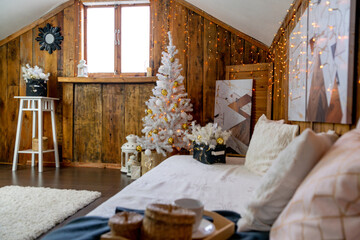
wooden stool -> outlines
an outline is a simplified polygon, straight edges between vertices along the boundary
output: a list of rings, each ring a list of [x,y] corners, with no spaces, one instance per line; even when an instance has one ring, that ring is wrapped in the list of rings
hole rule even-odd
[[[38,171],[41,172],[43,171],[43,153],[54,152],[55,156],[55,161],[57,169],[60,166],[59,161],[57,140],[56,136],[55,115],[55,111],[54,100],[60,100],[57,98],[30,96],[15,96],[14,98],[20,99],[20,103],[16,136],[15,146],[14,151],[12,172],[17,170],[18,154],[21,153],[25,153],[32,154],[32,159],[31,166],[34,167],[35,165],[35,154],[38,154]],[[20,138],[22,126],[23,111],[32,111],[32,138],[36,138],[36,111],[38,114],[38,130],[37,139],[42,140],[43,134],[43,112],[51,112],[52,134],[53,137],[54,149],[43,150],[43,142],[44,141],[39,141],[38,152],[31,149],[19,151],[20,143]]]

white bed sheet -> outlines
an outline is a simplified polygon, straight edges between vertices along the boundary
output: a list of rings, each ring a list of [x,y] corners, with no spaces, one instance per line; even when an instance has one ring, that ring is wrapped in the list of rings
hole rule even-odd
[[[242,214],[244,209],[244,203],[249,199],[252,192],[259,182],[261,176],[256,175],[247,170],[241,161],[231,160],[227,160],[227,164],[217,164],[209,165],[203,164],[193,159],[191,155],[178,155],[170,157],[122,190],[92,211],[87,215],[96,216],[111,217],[114,213],[117,206],[136,209],[145,209],[148,204],[156,202],[171,203],[180,198],[195,198],[201,200],[204,204],[206,210],[231,210]]]

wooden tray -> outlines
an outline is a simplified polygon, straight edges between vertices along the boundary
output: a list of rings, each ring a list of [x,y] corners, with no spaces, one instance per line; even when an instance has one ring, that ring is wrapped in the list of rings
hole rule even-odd
[[[235,224],[231,221],[220,215],[214,212],[204,210],[204,215],[208,216],[212,218],[213,218],[213,225],[214,223],[216,229],[214,233],[210,235],[203,239],[204,240],[222,240],[227,239],[233,235],[235,230]]]
[[[222,216],[214,212],[204,210],[204,215],[208,216],[212,218],[213,218],[213,223],[215,226],[216,230],[210,235],[205,238],[202,239],[205,240],[222,240],[227,239],[233,235],[235,230],[234,223]],[[101,236],[101,240],[126,240],[128,239],[118,236],[113,236],[110,232],[102,235]]]

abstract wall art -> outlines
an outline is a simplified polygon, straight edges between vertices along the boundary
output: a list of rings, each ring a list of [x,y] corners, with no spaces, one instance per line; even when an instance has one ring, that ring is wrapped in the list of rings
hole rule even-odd
[[[297,23],[290,36],[289,59],[289,105],[288,114],[289,120],[298,121],[324,122],[333,123],[351,124],[352,118],[353,71],[354,57],[353,52],[354,48],[355,22],[355,4],[356,0],[339,0],[331,1],[311,0],[307,9]]]
[[[251,79],[243,79],[239,80],[220,80],[216,81],[215,109],[214,114],[214,122],[219,124],[224,130],[230,130],[232,133],[226,144],[230,151],[231,152],[243,155],[247,152],[250,139],[251,119],[252,96],[253,80]]]

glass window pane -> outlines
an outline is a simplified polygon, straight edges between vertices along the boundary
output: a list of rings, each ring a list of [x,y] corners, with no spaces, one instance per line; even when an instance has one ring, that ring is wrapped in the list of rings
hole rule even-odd
[[[134,6],[132,7],[122,7],[121,12],[121,72],[126,73],[146,72],[146,68],[149,66],[150,24],[150,6]]]
[[[115,24],[114,15],[114,7],[107,7],[105,8],[88,8],[87,13],[87,57],[88,71],[92,73],[99,72],[114,72],[114,33],[115,29],[114,24]]]

